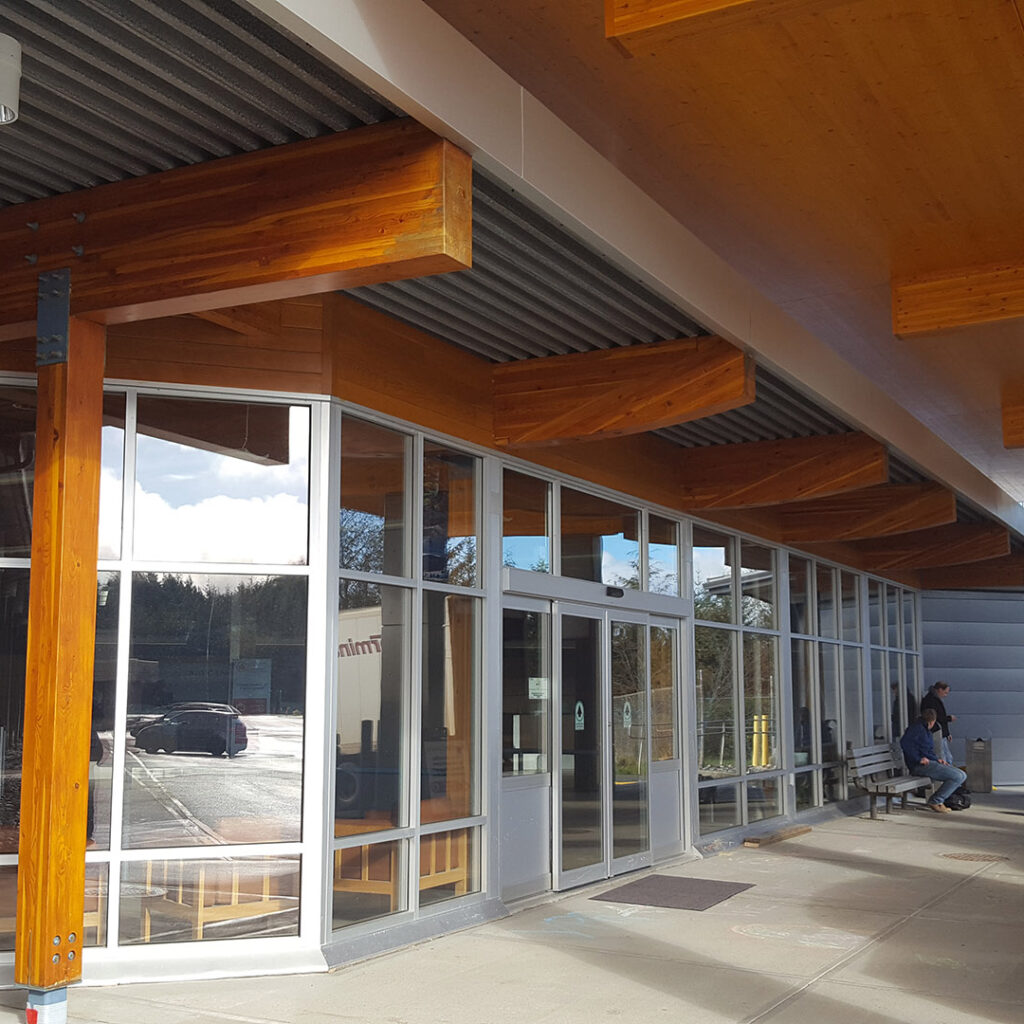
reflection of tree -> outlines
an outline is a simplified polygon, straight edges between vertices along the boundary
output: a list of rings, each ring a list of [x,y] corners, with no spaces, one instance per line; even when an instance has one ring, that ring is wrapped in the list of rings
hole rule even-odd
[[[731,631],[697,625],[694,639],[697,692],[699,759],[700,769],[723,773],[735,771],[736,765],[734,743],[735,698],[733,671],[733,641]]]
[[[177,700],[229,701],[233,663],[241,659],[270,659],[274,699],[300,708],[303,703],[307,597],[306,578],[299,576],[248,577],[238,580],[231,589],[223,586],[224,578],[153,572],[136,574],[132,588],[131,657],[139,664],[139,676],[132,679],[128,704],[133,710],[152,709]],[[156,675],[141,669],[146,663],[151,664]]]

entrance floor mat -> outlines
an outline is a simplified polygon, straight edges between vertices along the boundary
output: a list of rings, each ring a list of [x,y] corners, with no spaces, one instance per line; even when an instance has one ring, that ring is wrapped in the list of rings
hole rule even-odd
[[[592,897],[593,900],[648,906],[703,911],[745,890],[752,888],[753,884],[654,874]]]

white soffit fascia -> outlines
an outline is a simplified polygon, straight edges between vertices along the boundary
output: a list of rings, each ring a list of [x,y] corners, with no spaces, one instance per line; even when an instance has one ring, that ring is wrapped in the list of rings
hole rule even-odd
[[[767,365],[798,383],[857,426],[894,446],[904,457],[1024,535],[1024,510],[992,481],[817,337],[791,319],[437,14],[417,0],[249,0],[254,5],[351,75],[471,154],[476,163],[581,236],[598,250],[711,330],[759,355]]]

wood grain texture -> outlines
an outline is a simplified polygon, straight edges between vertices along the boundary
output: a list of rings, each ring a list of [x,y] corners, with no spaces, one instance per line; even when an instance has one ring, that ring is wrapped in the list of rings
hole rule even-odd
[[[939,568],[924,569],[919,572],[917,584],[922,590],[948,590],[1009,587],[1018,588],[1024,587],[1024,555],[1012,554],[1007,556],[970,564]]]
[[[840,493],[886,482],[888,475],[888,459],[885,447],[862,433],[685,449],[680,450],[670,464],[678,491],[680,506],[687,509],[724,509],[771,505]]]
[[[785,543],[855,540],[898,534],[956,522],[956,499],[952,492],[938,484],[921,483],[904,485],[884,485],[814,500],[783,505],[774,509],[778,531],[778,539]]]
[[[68,363],[40,368],[38,378],[37,432],[26,679],[26,702],[22,772],[15,977],[16,983],[40,989],[66,984],[80,978],[84,895],[84,872],[97,582],[98,511],[101,444],[104,329],[99,325],[71,319]]]
[[[853,542],[852,547],[859,553],[860,565],[879,572],[895,569],[920,569],[944,567],[999,558],[1010,553],[1010,540],[1008,530],[995,524],[957,524],[875,540]]]
[[[955,273],[935,275],[894,283],[892,289],[893,332],[897,337],[906,338],[950,329],[1024,317],[1024,263],[964,269]]]
[[[1007,387],[1003,389],[1001,401],[1001,411],[1003,444],[1006,449],[1013,449],[1024,448],[1024,388],[1018,387],[1011,388]]]
[[[748,21],[837,0],[605,0],[605,34],[608,39],[621,39],[632,42],[634,37],[652,41],[709,29],[723,29]]]
[[[494,438],[499,446],[555,444],[567,440],[618,436],[658,429],[741,407],[755,401],[754,365],[743,352],[719,337],[676,340],[506,363],[495,366],[492,375]]]
[[[35,283],[39,272],[71,264],[73,314],[109,324],[251,303],[465,268],[471,261],[471,161],[467,155],[408,118],[23,204],[0,211],[0,324],[6,325],[5,337],[24,335],[35,314]],[[71,256],[73,246],[82,246],[82,257]],[[38,262],[30,266],[24,257],[35,254]]]
[[[112,379],[246,388],[314,394],[329,394],[329,362],[323,345],[321,296],[311,296],[243,308],[250,310],[249,323],[263,322],[269,330],[257,333],[253,328],[245,332],[213,321],[213,317],[180,316],[112,326],[108,331],[107,376]]]

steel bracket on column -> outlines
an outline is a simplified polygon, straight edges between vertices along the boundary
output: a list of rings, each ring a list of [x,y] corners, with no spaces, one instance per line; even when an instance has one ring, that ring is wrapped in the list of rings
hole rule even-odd
[[[67,362],[70,312],[70,268],[63,268],[39,274],[38,283],[36,359],[37,367]]]

